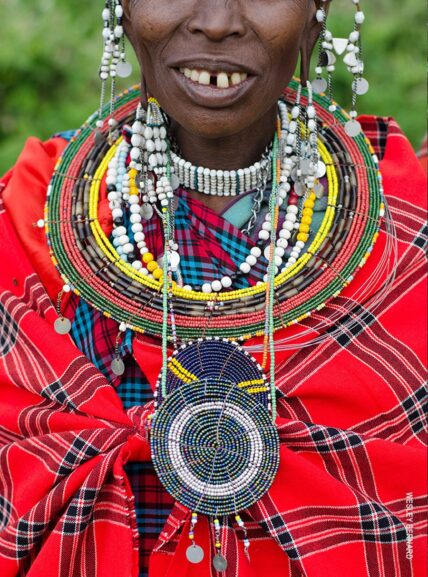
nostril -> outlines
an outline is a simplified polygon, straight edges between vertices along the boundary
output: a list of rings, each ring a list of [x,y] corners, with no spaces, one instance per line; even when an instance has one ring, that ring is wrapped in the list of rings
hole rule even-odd
[[[188,24],[188,30],[193,33],[202,33],[208,38],[217,42],[232,36],[240,37],[245,34],[245,27],[243,21],[236,13],[236,8],[232,11],[231,7],[223,7],[223,9],[219,8],[215,10],[197,10]]]

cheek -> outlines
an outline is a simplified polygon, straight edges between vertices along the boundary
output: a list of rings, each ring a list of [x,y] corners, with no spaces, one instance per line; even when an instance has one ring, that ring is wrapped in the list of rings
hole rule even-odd
[[[130,12],[131,28],[136,39],[144,45],[155,45],[166,41],[180,24],[184,16],[190,9],[191,0],[180,0],[173,2],[175,8],[171,10],[171,0],[135,0],[130,5]]]

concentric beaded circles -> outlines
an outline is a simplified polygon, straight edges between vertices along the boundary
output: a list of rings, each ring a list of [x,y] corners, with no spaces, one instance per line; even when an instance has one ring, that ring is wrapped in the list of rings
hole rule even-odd
[[[160,480],[167,491],[179,502],[195,512],[213,516],[233,514],[248,507],[260,499],[271,486],[279,466],[279,439],[277,430],[266,408],[245,391],[240,389],[233,383],[213,378],[182,385],[169,394],[155,414],[152,423],[150,437],[153,464]]]
[[[238,343],[224,339],[209,337],[184,344],[171,355],[167,364],[166,390],[168,395],[183,384],[199,381],[218,379],[218,375],[227,382],[233,383],[255,399],[269,410],[271,409],[271,396],[267,379],[260,364],[242,347]],[[160,386],[160,379],[156,385],[156,399],[158,405],[162,402]]]
[[[143,280],[124,271],[119,257],[114,254],[107,256],[94,232],[97,224],[88,218],[88,202],[92,187],[97,185],[101,174],[98,169],[104,161],[108,146],[101,144],[94,147],[91,117],[65,150],[57,165],[49,189],[45,212],[46,231],[52,259],[63,279],[76,294],[81,294],[91,305],[119,322],[126,322],[133,330],[161,336],[162,307],[161,286],[155,281]],[[326,239],[327,231],[330,245],[323,241],[316,248],[302,255],[294,266],[278,275],[275,280],[274,328],[278,329],[302,320],[339,294],[367,259],[377,237],[382,202],[381,177],[373,149],[364,134],[352,139],[345,134],[342,126],[347,117],[339,108],[333,115],[326,110],[328,101],[323,96],[316,96],[317,111],[324,127],[320,131],[328,150],[337,158],[342,154],[339,165],[326,166],[331,174],[340,172],[342,177],[336,201],[329,201],[333,206],[322,238]],[[201,327],[205,335],[222,336],[234,339],[243,339],[263,334],[265,287],[257,287],[220,293],[214,297],[221,305],[221,314],[211,315],[207,302],[214,296],[184,291],[178,287],[173,288],[178,339],[185,340],[194,339],[201,335]],[[139,95],[137,89],[132,89],[117,98],[115,117],[122,123],[132,118]],[[286,97],[292,101],[296,83],[292,83]],[[353,219],[337,219],[338,215],[345,216],[352,213]],[[334,123],[334,131],[328,127]]]

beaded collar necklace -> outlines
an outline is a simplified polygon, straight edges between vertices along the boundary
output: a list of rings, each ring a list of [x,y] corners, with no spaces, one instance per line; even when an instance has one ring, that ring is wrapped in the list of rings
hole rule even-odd
[[[271,486],[279,464],[279,438],[276,430],[275,353],[274,332],[303,320],[341,293],[368,258],[376,239],[384,210],[381,177],[376,156],[368,140],[362,133],[353,138],[342,128],[349,118],[338,106],[332,113],[324,96],[304,96],[293,81],[279,105],[279,119],[271,153],[269,209],[256,243],[235,274],[246,275],[260,257],[268,262],[265,276],[254,286],[236,290],[233,278],[219,278],[198,288],[186,284],[179,274],[180,248],[175,240],[173,163],[169,149],[155,140],[164,137],[159,113],[144,115],[138,106],[139,92],[137,86],[121,94],[115,102],[115,121],[122,134],[110,142],[92,134],[95,122],[100,129],[98,115],[91,116],[68,145],[57,165],[49,187],[43,222],[53,260],[65,283],[58,297],[57,332],[68,332],[67,320],[61,314],[61,295],[70,289],[118,322],[118,338],[128,329],[162,338],[162,368],[156,387],[153,412],[148,420],[153,464],[165,489],[192,512],[187,557],[190,563],[200,563],[205,553],[195,542],[195,526],[201,513],[211,518],[216,536],[213,562],[216,570],[224,571],[228,564],[220,549],[220,517],[233,514],[238,525],[246,532],[239,512],[259,500]],[[145,241],[144,225],[157,213],[163,228],[163,254],[155,255]],[[98,218],[100,187],[105,178],[114,228],[111,241],[103,231]],[[326,211],[317,232],[311,230],[314,202],[324,192],[319,179],[326,176]],[[238,342],[253,336],[263,336],[263,361],[260,365]],[[308,110],[307,126],[299,125],[299,107],[302,102]],[[125,366],[117,355],[112,362],[113,371],[122,375]],[[301,137],[307,129],[313,136],[304,152]],[[156,153],[147,149],[146,142],[154,137]],[[103,126],[107,134],[111,126],[107,117]],[[168,343],[173,345],[173,355],[168,354]],[[248,554],[249,540],[245,537],[244,546]],[[288,113],[287,103],[297,102]],[[293,249],[284,259],[289,244]],[[279,226],[281,209],[284,223]]]
[[[44,220],[40,225],[46,227],[52,257],[64,280],[65,288],[83,296],[96,308],[120,322],[125,322],[132,330],[161,336],[162,314],[161,281],[136,270],[129,261],[123,260],[100,226],[97,211],[101,181],[106,175],[109,163],[114,158],[122,139],[110,145],[107,140],[94,148],[92,128],[96,117],[95,113],[82,127],[67,147],[58,163],[49,187]],[[318,140],[320,155],[325,166],[328,185],[327,207],[322,224],[304,253],[275,277],[275,308],[274,329],[283,328],[303,319],[340,293],[366,259],[377,236],[380,215],[384,212],[381,178],[376,157],[368,139],[362,134],[355,138],[349,137],[341,128],[347,120],[346,113],[338,107],[334,113],[328,111],[326,97],[315,95],[315,106],[323,124]],[[215,301],[221,308],[221,315],[214,315],[207,324],[213,293],[190,290],[176,283],[171,288],[175,300],[178,338],[186,340],[198,337],[201,326],[206,326],[206,335],[236,338],[262,335],[264,331],[263,304],[267,283],[261,279],[261,284],[244,289],[229,288],[216,293]],[[115,116],[121,126],[129,124],[139,101],[139,92],[137,86],[117,97]],[[297,84],[292,82],[285,96],[292,102],[295,98]],[[337,238],[337,244],[326,248],[326,238]],[[289,195],[287,205],[292,205],[293,195]],[[278,233],[280,239],[288,233]],[[352,213],[353,219],[343,218]],[[109,130],[107,119],[105,127]]]

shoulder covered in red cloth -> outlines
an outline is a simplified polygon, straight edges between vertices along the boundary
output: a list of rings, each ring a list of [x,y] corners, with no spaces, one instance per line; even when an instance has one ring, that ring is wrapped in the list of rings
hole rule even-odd
[[[46,288],[50,298],[54,301],[62,285],[62,281],[50,258],[47,244],[43,229],[34,230],[34,223],[42,217],[48,185],[58,159],[67,145],[67,140],[56,136],[44,142],[34,137],[28,138],[22,151],[15,164],[0,181],[0,189],[6,210],[25,251]],[[410,143],[397,124],[392,118],[382,118],[363,114],[359,118],[364,130],[378,153],[381,146],[385,147],[381,165],[386,196],[392,195],[420,206],[426,206],[426,176]],[[379,119],[387,126],[386,144],[381,143],[377,129]],[[102,206],[99,217],[106,219]]]

